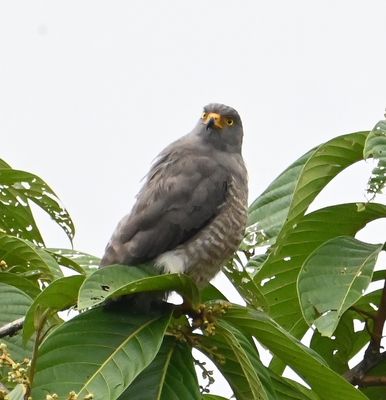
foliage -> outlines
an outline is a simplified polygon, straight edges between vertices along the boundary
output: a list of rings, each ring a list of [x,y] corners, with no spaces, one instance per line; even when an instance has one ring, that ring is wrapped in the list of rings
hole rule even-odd
[[[386,206],[372,201],[385,185],[386,122],[381,120],[371,132],[359,132],[339,136],[307,152],[282,173],[251,205],[246,236],[237,253],[224,268],[225,274],[245,301],[243,306],[229,303],[224,294],[212,286],[200,291],[188,277],[175,274],[160,276],[148,265],[129,268],[117,265],[97,270],[98,258],[72,249],[46,249],[30,207],[32,202],[41,207],[73,240],[74,226],[68,213],[50,187],[36,175],[14,169],[0,160],[0,328],[24,316],[24,329],[11,336],[1,330],[0,377],[0,398],[23,399],[41,400],[49,397],[63,399],[211,400],[224,399],[219,393],[212,393],[213,374],[202,359],[198,360],[192,355],[192,348],[209,358],[226,378],[237,400],[383,399],[385,380],[382,371],[386,358],[381,352],[382,329],[386,318],[386,292],[383,288],[385,269],[374,270],[378,256],[384,249],[384,244],[363,243],[354,237],[369,222],[386,217]],[[310,204],[332,179],[350,165],[371,156],[380,161],[369,179],[368,190],[373,199],[366,203],[337,204],[308,213]],[[191,307],[160,306],[145,311],[134,305],[132,295],[141,302],[171,291],[179,292]],[[367,349],[362,363],[350,370],[348,363],[365,345]],[[290,367],[303,379],[307,386],[283,376],[285,367]],[[256,342],[273,355],[269,365],[261,359]],[[77,309],[77,316],[65,321],[61,318],[59,311]],[[307,332],[311,339],[308,346],[300,342]],[[370,282],[378,283],[377,289],[368,291]],[[21,365],[29,365],[16,378]]]

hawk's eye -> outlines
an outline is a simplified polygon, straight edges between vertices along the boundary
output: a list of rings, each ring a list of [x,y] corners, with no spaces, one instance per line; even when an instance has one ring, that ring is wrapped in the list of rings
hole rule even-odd
[[[228,126],[232,126],[234,124],[234,120],[230,118],[228,118],[226,119],[226,123]]]
[[[201,117],[202,119],[206,119],[207,115],[206,111],[205,113],[204,111]]]

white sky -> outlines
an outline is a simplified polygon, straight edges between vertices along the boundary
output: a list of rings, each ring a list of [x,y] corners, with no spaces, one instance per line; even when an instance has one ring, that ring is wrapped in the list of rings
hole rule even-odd
[[[200,115],[202,106],[213,101],[222,102],[238,109],[243,119],[245,132],[244,153],[250,176],[250,200],[254,199],[285,167],[310,148],[336,135],[372,127],[382,116],[386,101],[386,44],[386,1],[232,1],[220,0],[187,2],[181,1],[2,1],[0,5],[0,118],[1,156],[14,167],[37,173],[53,187],[71,213],[77,228],[75,248],[100,255],[116,223],[129,209],[153,158],[167,144],[191,130]],[[50,246],[67,245],[61,233],[49,230],[47,241]],[[345,196],[352,188],[348,184],[340,190]]]
[[[202,106],[215,100],[236,107],[243,120],[245,135],[244,156],[249,170],[251,202],[285,168],[308,149],[339,134],[370,128],[382,117],[386,102],[386,4],[385,0],[263,1],[197,0],[188,2],[179,0],[159,1],[80,1],[12,1],[0,0],[0,156],[14,167],[36,173],[50,184],[67,207],[76,224],[75,248],[100,256],[119,218],[130,210],[135,196],[152,160],[163,147],[192,129],[200,115]],[[355,166],[322,194],[318,204],[363,200],[367,171]],[[44,220],[43,224],[47,244],[56,247],[69,245],[62,234]],[[367,238],[382,242],[385,229],[378,229]]]

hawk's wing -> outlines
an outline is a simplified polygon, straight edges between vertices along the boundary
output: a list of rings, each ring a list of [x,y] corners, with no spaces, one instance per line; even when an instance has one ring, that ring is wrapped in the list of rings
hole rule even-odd
[[[229,176],[225,168],[208,155],[198,155],[193,152],[182,154],[178,152],[170,152],[161,156],[150,171],[145,184],[137,196],[137,201],[130,214],[123,218],[117,227],[106,249],[101,266],[117,263],[130,264],[140,263],[152,259],[166,251],[174,248],[189,239],[217,215],[225,201]]]

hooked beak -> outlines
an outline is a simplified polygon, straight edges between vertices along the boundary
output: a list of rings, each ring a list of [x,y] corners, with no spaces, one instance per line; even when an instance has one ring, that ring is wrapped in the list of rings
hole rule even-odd
[[[210,118],[208,122],[206,124],[206,130],[210,129],[211,127],[212,129],[215,124],[215,120],[214,118]]]
[[[204,122],[206,124],[206,128],[207,130],[212,128],[215,127],[219,128],[223,128],[221,115],[217,113],[215,113],[211,112],[213,113],[208,113],[208,114]]]

